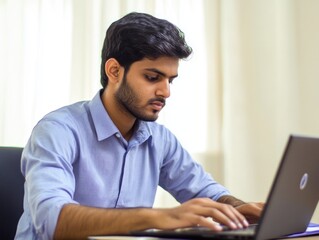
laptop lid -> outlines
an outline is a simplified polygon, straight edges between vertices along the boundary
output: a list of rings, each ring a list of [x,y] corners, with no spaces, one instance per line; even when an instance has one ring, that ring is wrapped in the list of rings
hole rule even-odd
[[[194,238],[198,239],[202,238],[219,239],[267,239],[274,238],[305,231],[315,210],[319,197],[319,189],[317,184],[319,181],[319,138],[291,135],[289,138],[266,202],[262,215],[255,231],[239,231],[238,235],[236,231],[214,232],[195,228],[190,231],[176,230],[150,230],[133,232],[132,235],[139,236],[152,236],[178,238]]]
[[[290,135],[287,145],[273,183],[262,215],[257,230],[256,239],[267,239],[299,232],[304,232],[308,225],[316,208],[319,197],[319,190],[318,186],[319,178],[319,139],[314,137],[298,136]]]

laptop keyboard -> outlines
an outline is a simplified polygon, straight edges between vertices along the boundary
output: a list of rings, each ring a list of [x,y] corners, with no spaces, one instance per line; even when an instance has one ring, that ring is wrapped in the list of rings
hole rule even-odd
[[[223,231],[221,232],[218,233],[220,234],[227,234],[232,233],[240,235],[242,234],[252,235],[255,233],[256,226],[255,224],[251,224],[253,225],[249,225],[247,228],[239,229],[230,229],[229,227],[223,226]],[[204,232],[208,234],[209,233],[216,233],[216,232],[208,228],[204,227],[192,227],[188,228],[180,228],[173,231],[178,232],[180,232],[192,234],[193,233]]]
[[[254,239],[255,233],[256,225],[251,225],[248,227],[243,229],[239,229],[233,230],[227,227],[223,227],[224,231],[218,232],[214,231],[208,228],[202,227],[196,227],[182,228],[171,230],[150,229],[133,233],[134,236],[150,236],[163,238],[180,239],[238,239]]]

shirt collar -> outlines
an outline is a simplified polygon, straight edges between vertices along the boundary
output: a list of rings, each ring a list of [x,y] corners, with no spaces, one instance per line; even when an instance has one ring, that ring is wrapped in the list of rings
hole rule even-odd
[[[101,141],[110,137],[119,132],[118,128],[114,124],[106,110],[102,102],[101,97],[102,90],[100,90],[93,98],[90,102],[89,107],[97,137],[98,141]],[[146,141],[152,134],[151,127],[148,125],[152,123],[150,123],[143,121],[139,121],[137,128],[133,136],[133,139],[136,139],[138,143]]]
[[[100,94],[101,94],[102,90],[101,89],[94,97],[89,104],[89,108],[91,113],[92,118],[98,141],[104,140],[105,139],[119,132],[119,131],[109,116],[102,102]]]
[[[140,144],[148,139],[152,134],[152,133],[151,129],[150,124],[153,124],[152,123],[139,120],[137,121],[139,121],[132,137],[130,141],[131,141],[131,145]]]

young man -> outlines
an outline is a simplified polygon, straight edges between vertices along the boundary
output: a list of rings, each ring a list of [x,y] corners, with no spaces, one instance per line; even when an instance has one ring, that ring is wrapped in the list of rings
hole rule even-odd
[[[113,234],[127,233],[131,231],[151,228],[170,229],[197,225],[209,227],[217,231],[221,230],[220,226],[212,222],[209,218],[235,229],[248,226],[248,219],[258,219],[263,205],[255,203],[245,203],[231,196],[227,189],[216,182],[196,163],[169,130],[155,122],[161,109],[165,106],[165,101],[170,95],[170,84],[178,75],[179,60],[187,58],[192,50],[186,43],[182,32],[170,22],[143,13],[131,13],[113,23],[107,31],[102,52],[101,81],[103,87],[91,101],[80,102],[57,110],[46,115],[35,127],[23,153],[22,160],[22,171],[26,179],[24,205],[24,212],[18,224],[16,239],[84,239],[90,235]],[[156,191],[158,184],[169,192],[182,204],[177,207],[169,209],[152,209]]]

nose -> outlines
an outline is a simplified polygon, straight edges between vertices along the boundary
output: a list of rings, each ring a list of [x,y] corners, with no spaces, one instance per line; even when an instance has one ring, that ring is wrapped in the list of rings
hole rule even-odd
[[[159,82],[156,90],[156,95],[164,98],[168,98],[170,95],[170,86],[169,79],[163,79],[163,81]]]

